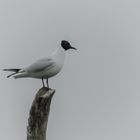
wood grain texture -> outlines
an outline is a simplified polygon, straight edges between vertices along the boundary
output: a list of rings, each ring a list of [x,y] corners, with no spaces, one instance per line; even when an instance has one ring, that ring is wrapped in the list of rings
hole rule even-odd
[[[55,90],[49,89],[45,87],[44,87],[40,89],[37,93],[31,107],[28,121],[27,132],[27,140],[46,140],[46,134],[48,119],[50,110],[50,106],[52,98],[55,92]]]

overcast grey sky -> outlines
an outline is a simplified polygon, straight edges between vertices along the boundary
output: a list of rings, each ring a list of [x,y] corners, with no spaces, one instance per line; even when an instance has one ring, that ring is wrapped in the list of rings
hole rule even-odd
[[[140,62],[140,15],[140,0],[134,0],[60,0],[0,0],[0,68],[23,67],[43,57],[47,57],[56,47],[60,47],[60,42],[64,39],[70,41],[72,45],[78,49],[78,51],[68,51],[66,58],[65,65],[60,74],[50,80],[50,86],[57,90],[52,102],[47,135],[47,140],[124,140],[140,140]],[[40,80],[30,79],[5,79],[7,73],[0,72],[1,77],[0,81],[1,87],[0,109],[1,113],[0,118],[0,139],[9,140],[26,140],[26,130],[28,115],[31,104],[36,92],[41,88],[42,84]]]

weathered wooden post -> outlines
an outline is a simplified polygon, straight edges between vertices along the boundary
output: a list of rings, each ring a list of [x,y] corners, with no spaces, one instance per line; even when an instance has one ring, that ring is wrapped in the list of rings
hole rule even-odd
[[[31,107],[28,121],[27,132],[27,140],[46,140],[46,133],[48,120],[50,108],[51,101],[53,96],[55,92],[55,90],[46,88],[47,87],[44,87],[40,89],[37,93]]]

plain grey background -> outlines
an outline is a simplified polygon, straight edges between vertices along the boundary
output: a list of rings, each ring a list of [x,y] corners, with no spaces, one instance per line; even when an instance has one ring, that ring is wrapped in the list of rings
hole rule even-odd
[[[60,42],[64,39],[70,41],[72,45],[78,49],[78,51],[72,51],[67,52],[65,64],[63,69],[60,74],[50,80],[50,86],[57,90],[52,102],[47,134],[47,140],[108,140],[140,140],[140,62],[140,38],[140,0],[49,0],[0,0],[0,68],[22,67],[26,66],[43,57],[47,57],[56,47],[60,47]],[[11,140],[26,140],[26,129],[29,110],[33,99],[36,93],[42,85],[41,80],[31,79],[20,79],[16,80],[12,78],[6,80],[7,73],[0,71],[1,78],[0,79],[1,88],[0,101],[0,139]]]

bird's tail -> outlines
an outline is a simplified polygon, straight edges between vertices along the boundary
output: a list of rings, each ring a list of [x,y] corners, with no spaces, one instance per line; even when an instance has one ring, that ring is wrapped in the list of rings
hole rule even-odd
[[[18,73],[21,69],[3,69],[3,71],[6,71],[15,72],[11,74],[6,77],[8,78]]]

